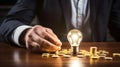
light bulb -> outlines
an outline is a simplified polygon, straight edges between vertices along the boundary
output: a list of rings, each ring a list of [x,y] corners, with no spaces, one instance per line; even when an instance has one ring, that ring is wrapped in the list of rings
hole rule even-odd
[[[77,55],[77,54],[79,50],[79,46],[81,42],[83,37],[81,32],[77,29],[73,29],[69,31],[67,35],[67,38],[71,46],[72,54],[73,55]]]

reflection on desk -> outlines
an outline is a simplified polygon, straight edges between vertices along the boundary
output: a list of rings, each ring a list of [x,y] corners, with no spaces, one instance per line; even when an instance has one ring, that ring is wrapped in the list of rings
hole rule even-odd
[[[120,66],[120,60],[97,60],[89,59],[74,57],[76,56],[69,58],[65,58],[61,56],[58,58],[46,57],[42,57],[41,54],[37,53],[35,53],[31,52],[26,49],[18,47],[14,47],[8,44],[2,43],[0,43],[0,66],[3,67],[114,67],[112,66],[116,67]],[[89,48],[92,46],[98,47],[98,49],[102,49],[110,52],[110,56],[112,56],[112,53],[116,52],[120,53],[120,43],[118,42],[84,42],[80,44],[80,49],[83,50],[81,49],[88,50],[89,52]],[[69,49],[70,47],[69,43],[65,42],[64,42],[62,46],[62,48],[64,48]]]

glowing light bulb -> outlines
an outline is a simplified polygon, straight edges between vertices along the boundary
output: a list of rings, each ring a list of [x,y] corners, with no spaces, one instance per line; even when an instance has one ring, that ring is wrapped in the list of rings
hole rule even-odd
[[[73,29],[69,31],[67,37],[68,40],[71,46],[72,54],[73,55],[77,55],[77,54],[79,50],[79,46],[81,42],[83,37],[81,32],[77,29]]]

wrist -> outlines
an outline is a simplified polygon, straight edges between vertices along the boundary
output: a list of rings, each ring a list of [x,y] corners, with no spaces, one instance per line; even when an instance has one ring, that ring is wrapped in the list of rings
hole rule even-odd
[[[19,44],[20,42],[21,46],[25,46],[26,48],[26,44],[25,40],[26,42],[25,37],[30,28],[27,29],[25,29],[21,34],[19,38]]]

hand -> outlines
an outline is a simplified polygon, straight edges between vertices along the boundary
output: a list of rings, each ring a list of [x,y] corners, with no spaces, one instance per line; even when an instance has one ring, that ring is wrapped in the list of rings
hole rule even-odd
[[[62,42],[61,44],[61,42],[58,38],[53,32],[51,29],[43,27],[44,26],[37,25],[28,30],[25,36],[25,40],[26,46],[27,48],[35,51],[41,51],[54,52],[61,49]]]

